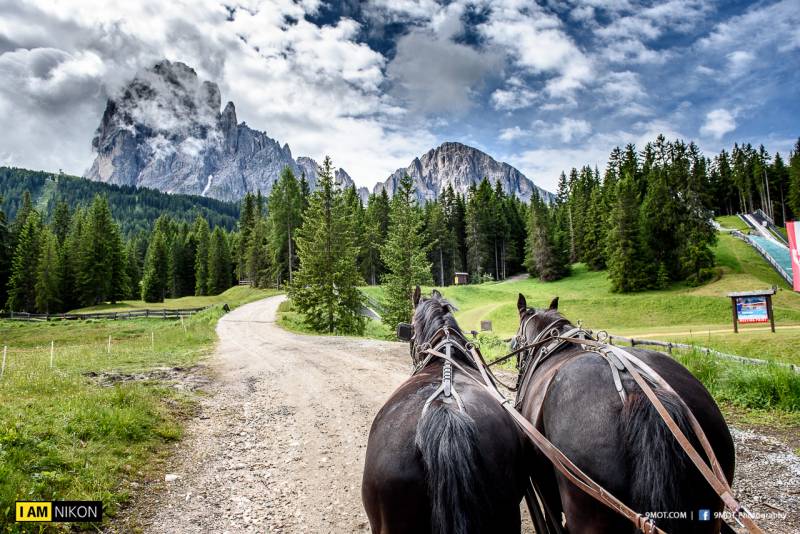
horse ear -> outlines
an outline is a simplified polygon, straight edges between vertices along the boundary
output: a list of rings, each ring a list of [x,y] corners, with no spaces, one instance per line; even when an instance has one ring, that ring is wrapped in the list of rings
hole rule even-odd
[[[436,289],[433,289],[431,294],[435,297],[440,298],[442,297],[441,293]]]
[[[549,306],[549,309],[552,310],[557,310],[558,308],[559,297],[555,297],[551,302]]]
[[[420,301],[421,297],[421,290],[420,286],[416,286],[415,290],[414,291],[412,301],[415,309],[418,305]]]
[[[520,315],[524,313],[527,309],[527,304],[525,296],[521,293],[519,293],[518,298],[517,305]]]

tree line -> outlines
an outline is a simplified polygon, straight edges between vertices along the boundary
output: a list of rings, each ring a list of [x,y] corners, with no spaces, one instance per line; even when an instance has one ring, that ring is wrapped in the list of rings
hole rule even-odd
[[[534,197],[529,210],[526,264],[529,273],[546,281],[567,277],[571,263],[584,262],[590,270],[608,270],[612,291],[626,292],[665,288],[672,282],[684,281],[697,286],[714,276],[713,247],[717,239],[712,217],[762,209],[782,223],[800,213],[800,139],[790,154],[787,166],[778,152],[772,159],[762,147],[754,151],[750,145],[735,145],[730,153],[724,150],[712,159],[705,157],[694,143],[667,140],[659,136],[639,151],[632,144],[612,150],[602,177],[598,169],[587,166],[560,174],[556,202],[549,206]]]
[[[411,178],[404,176],[392,198],[383,190],[362,201],[354,187],[342,189],[335,184],[330,157],[319,167],[319,185],[312,193],[304,176],[297,177],[286,167],[267,197],[249,192],[237,208],[238,220],[231,231],[198,215],[191,222],[163,214],[147,229],[126,236],[107,198],[98,194],[89,206],[73,208],[56,196],[49,219],[35,208],[27,191],[20,196],[13,224],[0,212],[0,301],[6,310],[56,312],[124,299],[139,299],[149,302],[184,296],[217,294],[242,280],[258,287],[285,287],[311,326],[320,331],[352,333],[362,331],[360,284],[383,284],[386,288],[381,314],[391,327],[411,317],[410,290],[416,284],[450,285],[457,272],[467,272],[471,283],[504,278],[523,271],[549,282],[569,275],[571,264],[583,261],[591,271],[607,269],[613,290],[623,292],[662,288],[677,280],[698,285],[713,276],[715,231],[711,223],[712,215],[773,204],[773,211],[789,218],[800,211],[800,140],[784,163],[779,154],[766,160],[765,151],[738,146],[711,159],[704,157],[696,145],[659,137],[639,151],[632,145],[612,150],[604,171],[587,166],[561,174],[555,201],[549,204],[535,194],[527,204],[485,179],[461,195],[448,185],[436,200],[418,205]],[[761,193],[756,178],[765,172],[772,178]]]
[[[230,231],[235,228],[239,215],[239,204],[206,197],[167,193],[152,189],[132,186],[122,186],[97,182],[61,173],[52,173],[0,166],[0,208],[9,220],[13,220],[22,203],[24,191],[28,191],[35,200],[41,216],[47,223],[51,222],[59,201],[66,202],[70,207],[88,206],[98,194],[106,198],[123,234],[126,238],[142,232],[149,233],[156,219],[164,213],[168,213],[177,220],[191,223],[198,216],[204,217],[212,227],[220,226]]]

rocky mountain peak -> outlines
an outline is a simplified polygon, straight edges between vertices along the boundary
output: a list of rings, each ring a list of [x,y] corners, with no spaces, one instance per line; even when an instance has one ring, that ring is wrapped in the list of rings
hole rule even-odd
[[[311,189],[315,188],[317,181],[317,162],[307,156],[294,159],[288,143],[282,144],[238,120],[234,103],[229,101],[221,112],[221,96],[217,84],[199,79],[195,70],[183,63],[164,60],[141,72],[109,100],[92,142],[96,157],[85,176],[90,179],[114,184],[142,186],[173,193],[197,194],[236,202],[248,192],[260,191],[268,195],[284,168],[290,167],[298,177],[304,172]],[[420,202],[436,199],[449,184],[462,194],[486,176],[492,183],[499,180],[505,191],[527,201],[536,189],[548,200],[553,196],[538,188],[515,168],[496,160],[479,150],[457,142],[447,142],[414,159],[407,168],[396,170],[385,182],[375,185],[374,192],[384,189],[393,194],[401,177],[407,173],[413,178]],[[336,169],[335,180],[342,188],[353,186],[353,180],[344,169]],[[365,188],[358,188],[359,195],[366,202],[369,191]]]
[[[389,195],[393,195],[403,175],[407,174],[413,179],[419,201],[423,203],[437,198],[450,184],[457,193],[466,194],[470,186],[478,183],[485,177],[494,185],[498,180],[506,193],[515,195],[525,201],[529,201],[535,190],[549,203],[553,198],[552,194],[536,186],[518,170],[506,163],[497,161],[489,155],[473,147],[457,142],[446,142],[430,150],[420,157],[414,158],[408,167],[396,170],[386,181],[375,186],[374,193],[385,189]]]

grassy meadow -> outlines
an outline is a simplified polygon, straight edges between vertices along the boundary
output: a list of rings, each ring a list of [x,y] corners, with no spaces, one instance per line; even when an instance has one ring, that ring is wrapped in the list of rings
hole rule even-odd
[[[559,310],[573,322],[581,321],[585,327],[631,337],[650,337],[666,340],[692,342],[751,357],[800,363],[800,355],[796,349],[800,340],[800,299],[757,253],[745,244],[728,235],[721,234],[715,251],[720,274],[718,279],[699,287],[676,284],[666,290],[627,294],[611,293],[607,272],[590,272],[581,264],[574,265],[571,276],[555,282],[545,283],[529,278],[499,282],[441,288],[441,292],[458,307],[456,317],[463,329],[479,330],[481,320],[492,320],[494,334],[502,338],[513,336],[518,326],[516,303],[518,292],[525,295],[530,306],[546,307],[554,296],[559,296]],[[765,325],[740,326],[740,334],[733,334],[731,323],[731,303],[727,292],[769,288],[775,284],[780,289],[774,299],[775,318],[779,331],[775,334],[763,329]],[[380,301],[382,297],[382,287],[364,287],[363,292]]]
[[[182,418],[191,413],[196,394],[164,382],[159,374],[177,367],[186,370],[203,359],[214,348],[216,322],[224,313],[218,305],[184,320],[142,319],[123,321],[97,320],[41,323],[0,321],[0,348],[8,346],[4,373],[0,381],[0,532],[39,532],[40,525],[13,524],[14,500],[103,500],[108,515],[113,515],[119,504],[129,499],[130,483],[143,478],[169,449],[166,445],[182,436]],[[236,286],[218,297],[181,298],[182,304],[164,303],[168,307],[195,307],[223,301],[234,307],[275,293]],[[135,380],[118,380],[122,376],[137,374]],[[125,303],[125,310],[137,307],[136,302]],[[64,526],[50,525],[45,527],[56,531]],[[52,340],[54,348],[52,368],[50,350]]]

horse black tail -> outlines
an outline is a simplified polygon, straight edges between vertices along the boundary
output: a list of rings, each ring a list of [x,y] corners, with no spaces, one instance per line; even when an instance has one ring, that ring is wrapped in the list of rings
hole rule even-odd
[[[682,512],[685,494],[680,493],[688,474],[693,469],[688,458],[650,401],[641,390],[634,390],[628,397],[623,409],[621,424],[626,446],[626,458],[629,472],[631,504],[636,511],[643,514],[650,512]],[[653,389],[656,395],[684,434],[692,440],[693,435],[683,405],[675,395],[660,389]],[[656,522],[662,527],[673,521],[668,518]]]
[[[479,449],[475,421],[456,407],[436,402],[430,405],[427,411],[418,422],[416,434],[416,443],[425,465],[429,497],[431,501],[432,531],[441,534],[463,534],[487,531],[492,526],[486,524],[489,501],[484,494],[481,474],[485,472]]]

